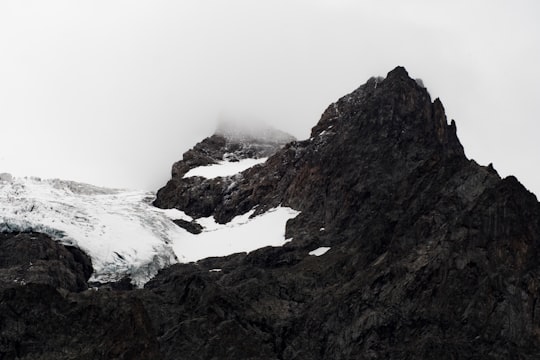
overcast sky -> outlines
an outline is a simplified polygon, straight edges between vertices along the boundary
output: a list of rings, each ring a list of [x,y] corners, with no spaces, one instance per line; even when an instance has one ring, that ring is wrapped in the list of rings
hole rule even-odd
[[[171,165],[184,151],[213,132],[220,118],[267,123],[304,139],[329,104],[364,83],[371,76],[385,74],[399,64],[406,67],[412,77],[422,79],[433,97],[440,97],[450,119],[455,119],[466,154],[484,166],[492,162],[502,176],[515,174],[527,188],[540,195],[540,117],[540,2],[535,0],[436,1],[280,0],[210,0],[142,1],[138,0],[44,1],[1,0],[0,5],[0,172],[77,180],[99,185],[157,190],[169,178]]]

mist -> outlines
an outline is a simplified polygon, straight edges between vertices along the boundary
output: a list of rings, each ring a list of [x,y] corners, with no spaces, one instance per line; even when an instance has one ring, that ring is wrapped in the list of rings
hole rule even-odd
[[[408,1],[363,1],[329,0],[250,1],[246,0],[152,1],[7,1],[0,2],[0,120],[3,134],[0,144],[0,171],[18,175],[62,178],[106,186],[156,190],[168,180],[172,163],[197,142],[212,134],[223,119],[246,124],[267,124],[304,140],[329,104],[363,84],[370,76],[384,75],[399,64],[406,67],[412,78],[421,78],[433,98],[440,97],[450,119],[456,119],[459,136],[469,157],[484,165],[491,163],[502,176],[513,174],[529,189],[540,195],[540,142],[536,140],[539,128],[537,105],[540,99],[540,26],[536,15],[540,13],[540,3],[533,1]]]

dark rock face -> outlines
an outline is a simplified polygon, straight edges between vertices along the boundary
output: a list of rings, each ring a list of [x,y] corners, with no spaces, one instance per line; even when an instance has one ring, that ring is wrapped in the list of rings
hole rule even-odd
[[[222,190],[233,184],[236,178],[229,177],[205,180],[199,177],[182,178],[188,171],[196,167],[216,164],[220,161],[237,161],[250,158],[264,158],[272,155],[289,142],[295,140],[292,136],[274,129],[265,129],[255,134],[247,133],[225,127],[217,130],[216,134],[203,140],[183,155],[183,159],[175,163],[172,168],[172,177],[165,187],[158,191],[154,205],[161,208],[169,208],[180,207],[184,209],[189,209],[189,214],[198,217],[211,215],[222,200]]]
[[[119,292],[88,290],[87,281],[92,272],[91,260],[79,249],[64,246],[39,233],[19,233],[15,234],[0,234],[0,359],[158,359],[162,358],[153,328],[142,302],[136,298]]]
[[[47,284],[54,287],[76,292],[87,289],[87,282],[93,271],[90,258],[77,248],[64,246],[52,240],[48,236],[38,233],[0,233],[0,283],[5,286],[11,283],[19,284],[34,283]]]
[[[140,301],[122,294],[89,290],[81,293],[64,293],[48,285],[36,284],[0,289],[0,354],[3,359],[160,359],[159,346],[146,313]]]
[[[258,214],[281,203],[302,212],[287,224],[286,235],[294,240],[279,248],[268,247],[249,253],[202,260],[195,264],[178,264],[163,270],[142,289],[130,290],[119,284],[95,291],[72,292],[85,286],[58,290],[58,282],[22,285],[7,281],[0,283],[0,358],[67,359],[73,358],[198,359],[509,359],[538,359],[540,355],[540,265],[538,258],[540,235],[540,203],[513,177],[501,179],[491,167],[482,167],[465,157],[453,121],[448,125],[440,100],[431,101],[428,93],[399,66],[384,79],[375,78],[327,108],[308,140],[276,146],[267,162],[233,177],[213,179],[182,178],[189,169],[223,159],[224,153],[242,157],[243,150],[231,150],[224,136],[206,138],[177,163],[171,180],[158,194],[156,206],[175,207],[195,217],[213,215],[222,223],[257,206]],[[307,253],[323,245],[332,249],[318,258]],[[13,267],[8,257],[0,254],[0,266]],[[74,254],[75,269],[81,263]],[[29,259],[21,255],[21,265]]]
[[[203,261],[196,265],[177,265],[161,273],[147,288],[177,302],[171,309],[181,309],[177,324],[169,324],[152,315],[156,327],[163,329],[164,354],[182,349],[194,359],[212,358],[220,347],[219,358],[310,359],[393,358],[537,358],[540,354],[537,281],[540,269],[537,254],[540,237],[540,209],[537,199],[513,178],[501,179],[494,170],[467,160],[457,136],[455,122],[448,123],[440,100],[431,101],[428,92],[398,67],[384,79],[373,79],[327,108],[309,140],[289,143],[262,166],[247,170],[232,183],[198,179],[197,184],[212,201],[204,215],[213,215],[222,223],[258,205],[258,213],[282,203],[303,212],[288,223],[286,236],[295,240],[281,248],[265,248],[245,256]],[[195,216],[203,216],[195,204],[200,192],[186,192],[167,204]],[[332,247],[323,257],[311,257],[306,254],[319,246]],[[210,268],[221,268],[222,272],[208,273]],[[248,349],[258,350],[254,356]]]
[[[264,169],[254,168],[233,179],[222,178],[205,180],[175,176],[158,194],[155,204],[160,207],[178,208],[195,217],[215,215],[218,222],[226,222],[236,215],[243,213],[258,205],[261,212],[280,203],[309,213],[310,221],[316,220],[312,216],[334,218],[331,208],[341,212],[349,219],[350,209],[340,205],[359,200],[373,191],[384,193],[395,188],[407,173],[431,160],[438,167],[441,161],[450,158],[465,160],[462,147],[457,138],[455,124],[448,125],[441,102],[437,100],[432,103],[426,90],[409,77],[403,68],[395,68],[384,81],[372,79],[355,91],[329,106],[318,124],[313,128],[311,140],[290,143],[268,160]],[[197,147],[203,146],[204,142],[195,146],[197,153],[204,152]],[[182,163],[189,164],[190,160],[184,160],[174,165]],[[319,214],[324,208],[325,214]]]

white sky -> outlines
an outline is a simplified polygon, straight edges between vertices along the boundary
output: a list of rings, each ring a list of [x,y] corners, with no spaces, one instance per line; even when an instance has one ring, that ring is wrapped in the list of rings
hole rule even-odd
[[[538,107],[540,100],[540,2],[533,0],[417,1],[299,0],[152,0],[35,1],[1,0],[0,11],[0,170],[22,175],[65,178],[101,185],[155,190],[168,180],[171,166],[185,150],[212,133],[220,117],[263,122],[289,132],[301,139],[306,138],[325,107],[375,75],[384,75],[399,64],[405,66],[412,77],[422,78],[433,98],[441,97],[449,118],[456,119],[459,136],[469,156],[484,165],[492,162],[501,175],[515,174],[527,188],[540,195],[540,152]]]

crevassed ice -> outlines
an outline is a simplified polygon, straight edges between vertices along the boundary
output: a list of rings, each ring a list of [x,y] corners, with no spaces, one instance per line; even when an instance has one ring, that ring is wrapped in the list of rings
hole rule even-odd
[[[104,282],[115,281],[125,276],[131,276],[133,283],[140,286],[156,274],[158,270],[177,261],[172,245],[172,239],[181,236],[183,232],[164,214],[155,211],[146,201],[151,194],[143,191],[130,191],[99,188],[84,184],[54,180],[42,180],[35,178],[16,178],[9,183],[1,183],[0,188],[0,227],[4,231],[37,231],[42,232],[63,243],[78,246],[91,257],[94,273],[90,280]]]
[[[42,232],[63,243],[79,247],[91,257],[94,270],[91,280],[102,282],[115,281],[129,275],[135,285],[142,286],[161,269],[179,261],[185,262],[195,261],[211,256],[223,256],[238,252],[248,252],[266,246],[282,246],[285,242],[285,222],[295,216],[299,213],[289,208],[279,207],[253,218],[249,218],[253,211],[235,218],[227,224],[217,224],[213,218],[197,219],[204,228],[200,235],[191,234],[173,223],[170,219],[193,220],[187,214],[175,209],[163,210],[151,206],[147,200],[154,194],[141,191],[131,191],[99,188],[84,184],[54,180],[42,180],[35,178],[16,178],[11,181],[0,183],[0,231],[37,231]]]

